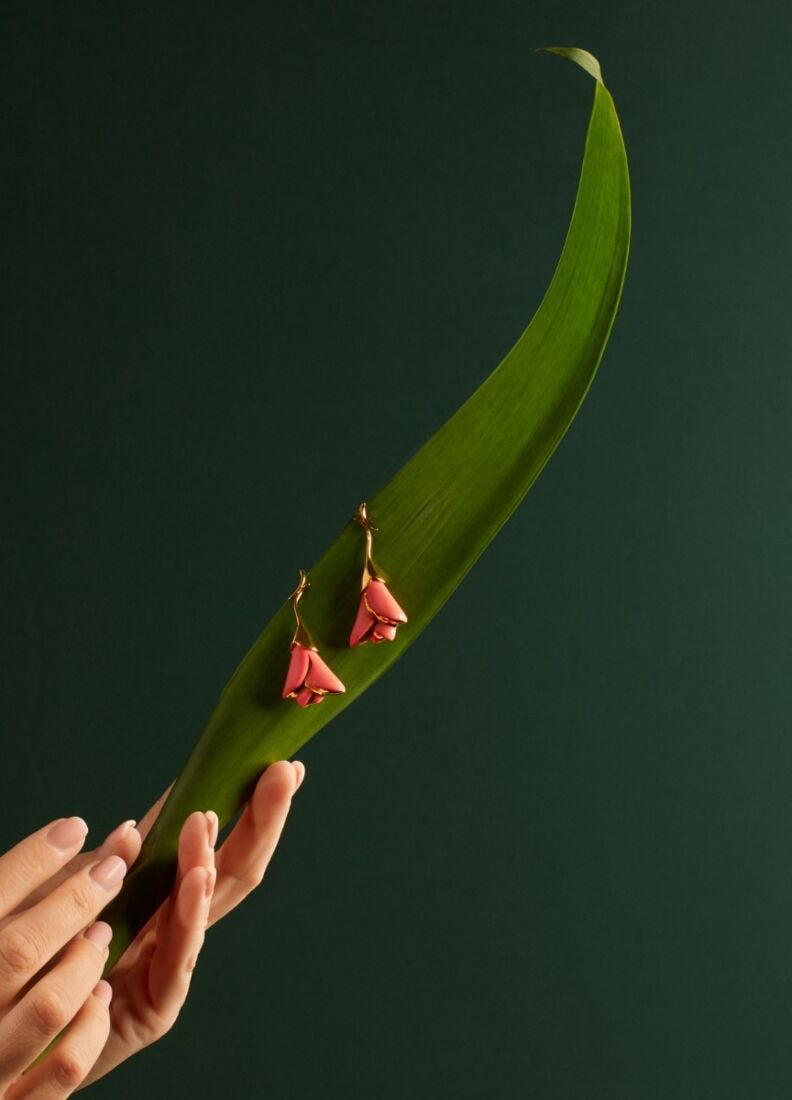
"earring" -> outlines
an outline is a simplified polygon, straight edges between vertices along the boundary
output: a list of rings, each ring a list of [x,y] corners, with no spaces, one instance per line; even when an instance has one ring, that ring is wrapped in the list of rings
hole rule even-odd
[[[283,698],[293,699],[302,707],[322,702],[328,693],[345,693],[345,686],[321,658],[313,641],[302,620],[298,605],[310,583],[304,570],[300,570],[300,577],[298,586],[290,597],[295,615],[297,626],[291,645],[291,657],[282,693]]]
[[[367,513],[367,504],[362,502],[354,519],[364,528],[366,535],[366,554],[361,586],[362,594],[358,612],[350,636],[350,646],[355,646],[368,641],[375,643],[394,639],[398,625],[408,622],[407,616],[391,594],[382,576],[376,569],[372,560],[372,533],[376,530]]]

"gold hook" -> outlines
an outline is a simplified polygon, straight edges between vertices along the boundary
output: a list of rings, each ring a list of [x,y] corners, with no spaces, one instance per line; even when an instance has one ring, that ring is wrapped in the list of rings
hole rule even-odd
[[[380,530],[373,523],[368,515],[366,502],[364,501],[359,506],[355,519],[364,529],[366,533],[366,543],[365,564],[362,578],[361,589],[365,589],[371,580],[385,580],[374,565],[372,557],[373,532]]]
[[[299,569],[299,585],[289,597],[292,604],[297,626],[291,645],[297,644],[310,649],[317,649],[311,636],[304,624],[298,606],[306,590],[310,585],[305,570]]]

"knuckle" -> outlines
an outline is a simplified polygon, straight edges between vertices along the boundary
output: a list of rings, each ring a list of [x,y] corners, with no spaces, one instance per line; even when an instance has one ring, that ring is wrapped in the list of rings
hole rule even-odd
[[[0,963],[14,976],[24,976],[39,968],[40,950],[33,939],[12,925],[7,927],[0,935]]]
[[[96,900],[91,890],[86,884],[82,884],[73,888],[70,894],[69,902],[73,910],[82,917],[89,918],[93,915],[97,907]]]
[[[23,889],[18,877],[14,870],[4,868],[0,877],[0,911],[5,912],[12,910],[19,901],[20,894],[25,895],[31,891]]]
[[[17,872],[23,880],[38,879],[46,872],[48,864],[43,855],[41,842],[22,843],[17,852]]]
[[[74,1048],[68,1048],[53,1055],[54,1060],[52,1070],[53,1078],[59,1086],[69,1089],[73,1089],[80,1084],[90,1069],[90,1063],[81,1052]]]
[[[32,995],[31,1000],[31,1011],[38,1028],[46,1034],[59,1031],[69,1022],[70,1017],[69,1006],[61,991],[55,988],[48,988]]]
[[[2,873],[3,884],[0,888],[0,900],[6,909],[10,900],[30,896],[31,889],[53,874],[53,867],[46,859],[41,849],[41,843],[29,838],[16,847],[5,861]]]

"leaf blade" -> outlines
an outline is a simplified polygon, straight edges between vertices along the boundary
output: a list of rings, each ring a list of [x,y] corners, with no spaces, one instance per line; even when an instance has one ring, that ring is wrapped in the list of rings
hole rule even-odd
[[[290,755],[369,687],[423,631],[524,497],[571,424],[593,381],[612,327],[624,283],[630,240],[630,189],[626,154],[616,111],[595,57],[577,48],[549,47],[548,51],[574,61],[597,81],[577,193],[565,244],[550,285],[532,321],[505,358],[446,423],[369,502],[369,511],[380,529],[375,542],[376,560],[411,619],[392,643],[348,649],[346,641],[357,604],[363,557],[362,531],[351,520],[310,572],[313,584],[303,606],[322,654],[348,687],[346,693],[304,710],[279,697],[293,626],[290,607],[284,603],[235,670],[173,790],[121,895],[105,915],[115,928],[108,970],[170,889],[181,822],[193,809],[215,808],[223,824],[233,816],[265,764]]]

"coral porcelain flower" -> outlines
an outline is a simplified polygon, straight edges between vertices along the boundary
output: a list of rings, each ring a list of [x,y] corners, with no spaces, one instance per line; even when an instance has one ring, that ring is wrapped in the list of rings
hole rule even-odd
[[[291,657],[282,693],[283,698],[293,699],[302,707],[321,703],[328,694],[345,693],[345,686],[319,655],[316,647],[302,620],[298,606],[306,589],[309,585],[305,571],[300,569],[300,583],[290,597],[297,623],[297,628],[291,644]]]
[[[308,647],[295,642],[291,648],[291,658],[282,694],[283,698],[292,698],[302,707],[322,702],[325,696],[332,693],[343,693],[345,689],[344,685],[319,655],[315,648]]]
[[[371,579],[363,590],[357,616],[350,637],[350,645],[354,646],[369,641],[376,643],[386,640],[391,641],[395,638],[397,627],[407,621],[407,616],[381,579]]]
[[[366,555],[362,581],[362,593],[357,615],[350,636],[350,646],[355,646],[368,641],[375,643],[394,640],[398,626],[408,621],[405,613],[388,589],[386,582],[379,574],[372,560],[372,532],[376,530],[367,513],[367,506],[365,502],[360,505],[356,519],[366,532]]]

